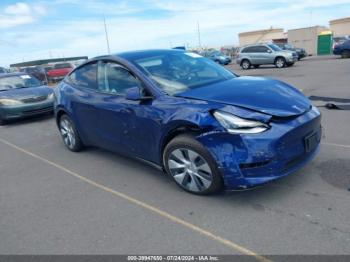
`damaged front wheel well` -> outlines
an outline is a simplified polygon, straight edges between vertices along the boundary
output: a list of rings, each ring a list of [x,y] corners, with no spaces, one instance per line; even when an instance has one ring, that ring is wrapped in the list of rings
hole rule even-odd
[[[168,134],[163,140],[161,148],[161,156],[160,154],[161,159],[160,160],[162,164],[163,162],[163,156],[164,150],[167,144],[173,139],[177,136],[182,134],[199,135],[200,133],[200,128],[197,126],[192,125],[194,126],[187,125],[189,126],[182,126],[175,128],[168,133]]]

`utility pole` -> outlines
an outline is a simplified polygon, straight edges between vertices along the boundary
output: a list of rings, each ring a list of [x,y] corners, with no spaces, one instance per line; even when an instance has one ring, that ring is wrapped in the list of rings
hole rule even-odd
[[[310,27],[312,27],[313,19],[313,11],[311,8],[310,13]]]
[[[199,23],[197,20],[197,27],[198,39],[198,43],[200,49],[201,47],[201,39],[200,30]]]
[[[107,29],[105,16],[104,18],[104,25],[105,33],[107,48],[108,54],[110,54],[110,50],[109,41]]]

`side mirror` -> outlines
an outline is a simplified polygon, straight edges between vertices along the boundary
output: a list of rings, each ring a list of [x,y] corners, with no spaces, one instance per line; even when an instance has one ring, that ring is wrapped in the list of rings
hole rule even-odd
[[[267,53],[271,53],[273,52],[269,49],[268,48]]]
[[[138,87],[133,87],[126,90],[126,99],[128,100],[137,101],[141,101],[150,100],[154,98],[151,96],[143,96],[140,91],[140,88]]]

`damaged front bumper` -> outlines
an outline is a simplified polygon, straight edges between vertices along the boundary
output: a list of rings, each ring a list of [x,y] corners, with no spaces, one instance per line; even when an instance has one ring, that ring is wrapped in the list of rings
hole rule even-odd
[[[300,116],[293,118],[272,118],[269,124],[271,128],[263,133],[255,134],[231,134],[227,132],[211,132],[199,135],[196,139],[208,148],[218,164],[219,169],[223,177],[226,190],[247,189],[280,178],[296,171],[309,162],[318,153],[321,136],[321,116],[317,108],[312,107],[309,111]]]

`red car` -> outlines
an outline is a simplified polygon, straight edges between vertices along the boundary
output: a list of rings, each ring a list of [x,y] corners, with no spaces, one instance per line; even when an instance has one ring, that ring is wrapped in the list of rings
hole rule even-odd
[[[61,63],[59,64],[55,64],[53,69],[52,69],[47,72],[47,76],[48,76],[50,82],[56,82],[61,80],[74,69],[74,66],[70,63]]]

